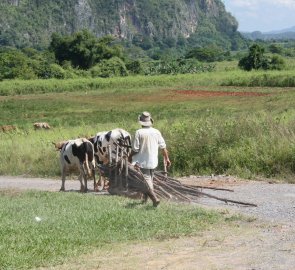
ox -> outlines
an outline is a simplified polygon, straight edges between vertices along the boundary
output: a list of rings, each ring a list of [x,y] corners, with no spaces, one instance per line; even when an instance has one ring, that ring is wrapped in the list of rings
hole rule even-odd
[[[123,129],[117,128],[110,131],[106,131],[97,133],[94,137],[88,139],[94,144],[94,151],[97,163],[106,165],[109,161],[109,145],[112,154],[116,155],[117,147],[118,145],[118,155],[122,154],[129,155],[131,151],[131,135]],[[102,190],[104,187],[106,181],[102,181],[102,176],[99,170],[99,180],[100,186],[96,185],[95,190]]]
[[[4,126],[0,126],[0,131],[5,132],[15,131],[17,129],[16,126],[12,125],[2,125]]]
[[[60,154],[60,161],[62,177],[62,184],[60,190],[65,192],[65,181],[66,173],[71,170],[78,169],[80,173],[79,180],[81,185],[80,192],[87,192],[87,177],[93,177],[94,183],[94,188],[96,184],[95,177],[95,168],[94,151],[93,144],[89,140],[82,138],[77,139],[68,141],[62,146]],[[83,186],[82,177],[84,180],[84,184]]]
[[[126,130],[118,128],[117,128],[110,131],[106,131],[97,133],[96,136],[90,139],[94,146],[94,152],[98,159],[99,163],[107,164],[109,161],[109,157],[108,146],[111,146],[111,150],[112,154],[116,154],[117,145],[118,147],[119,145],[119,155],[123,150],[127,156],[130,154],[131,148],[131,136]]]
[[[49,129],[51,128],[49,124],[45,122],[37,122],[33,124],[35,130],[40,129]]]

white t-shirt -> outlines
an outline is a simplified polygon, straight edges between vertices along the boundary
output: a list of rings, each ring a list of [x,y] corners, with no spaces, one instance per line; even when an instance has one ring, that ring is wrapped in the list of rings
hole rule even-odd
[[[158,148],[162,149],[166,148],[166,144],[159,130],[151,127],[144,127],[136,131],[132,146],[132,150],[137,153],[132,157],[132,163],[137,163],[141,168],[148,169],[155,169],[158,164]]]

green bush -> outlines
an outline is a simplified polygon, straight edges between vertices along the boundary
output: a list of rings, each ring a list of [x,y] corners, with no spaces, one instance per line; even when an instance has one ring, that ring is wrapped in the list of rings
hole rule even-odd
[[[267,69],[267,60],[265,56],[264,55],[264,48],[261,46],[257,44],[253,44],[249,49],[249,51],[248,55],[242,58],[239,62],[238,66],[242,69],[247,70],[245,71],[250,71],[253,69]]]
[[[277,55],[273,55],[270,60],[269,69],[276,70],[282,70],[286,67],[284,59],[281,56]]]
[[[114,37],[110,36],[106,36],[99,39],[95,37],[96,36],[86,30],[83,31],[72,34],[74,35],[65,36],[61,36],[57,34],[53,34],[49,49],[54,53],[57,60],[61,64],[65,61],[70,61],[73,66],[77,68],[88,69],[92,67],[101,61],[107,59],[114,57],[122,57],[121,48],[117,45],[113,45]]]
[[[1,80],[6,79],[33,79],[37,78],[37,76],[34,71],[30,64],[29,58],[24,54],[21,52],[17,50],[11,50],[9,51],[1,52],[0,55],[0,78]]]
[[[193,59],[176,59],[178,60],[155,61],[149,62],[145,64],[144,69],[144,74],[147,75],[174,74],[173,75],[179,74],[183,74],[192,73],[190,74],[212,71],[216,68],[214,64],[209,64],[205,65]]]
[[[104,77],[102,78],[121,76],[126,76],[128,75],[128,71],[124,63],[121,59],[117,57],[113,57],[113,58],[107,60],[103,60],[92,68],[90,70],[92,77]]]
[[[129,69],[127,70],[134,74],[140,74],[142,71],[143,70],[141,62],[138,60],[133,60],[135,61],[131,61],[126,64],[126,68]]]
[[[191,50],[186,54],[186,58],[194,58],[200,61],[205,62],[211,62],[223,60],[225,56],[223,50],[219,48],[216,46],[205,46],[207,47],[203,47],[195,48]]]
[[[253,44],[250,48],[249,50],[249,54],[241,59],[239,62],[238,66],[242,69],[247,70],[245,71],[250,71],[253,69],[257,70],[260,69],[268,70],[270,69],[275,70],[280,70],[284,68],[285,64],[284,59],[278,55],[273,55],[272,57],[268,57],[264,55],[264,51],[265,51],[263,47],[257,44]]]

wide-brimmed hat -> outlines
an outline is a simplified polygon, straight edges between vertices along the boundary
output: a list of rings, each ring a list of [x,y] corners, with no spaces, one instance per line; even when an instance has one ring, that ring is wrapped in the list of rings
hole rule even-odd
[[[142,114],[138,116],[138,121],[140,125],[145,126],[152,126],[154,121],[153,120],[151,117],[150,113],[148,112],[143,112]]]

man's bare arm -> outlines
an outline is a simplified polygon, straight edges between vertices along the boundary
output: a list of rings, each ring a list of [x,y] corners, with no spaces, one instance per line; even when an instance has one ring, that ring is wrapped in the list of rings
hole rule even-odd
[[[164,159],[164,161],[167,167],[170,167],[171,166],[171,162],[169,158],[169,154],[167,149],[165,147],[163,150],[162,148],[162,152]]]

